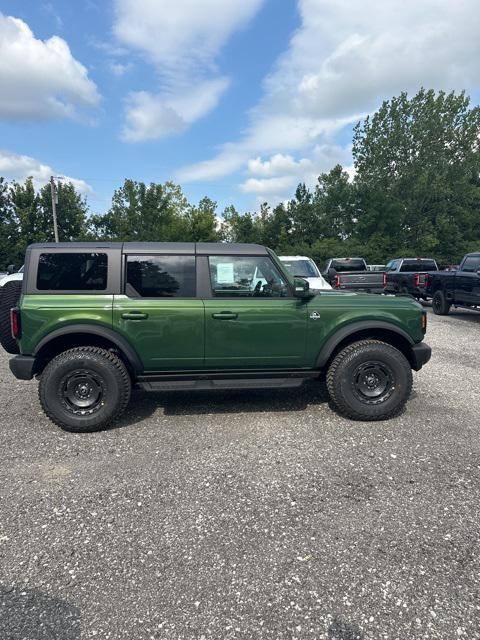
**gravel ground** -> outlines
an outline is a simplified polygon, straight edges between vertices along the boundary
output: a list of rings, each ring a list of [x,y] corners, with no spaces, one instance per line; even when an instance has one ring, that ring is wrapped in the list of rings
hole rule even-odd
[[[62,432],[44,417],[37,402],[36,382],[17,382],[8,371],[6,354],[0,355],[0,636],[1,640],[153,639],[314,638],[331,640],[480,638],[480,550],[478,529],[480,505],[479,405],[480,315],[461,310],[441,319],[429,313],[428,341],[434,349],[431,363],[414,376],[414,394],[403,416],[383,423],[354,423],[336,416],[312,383],[298,391],[150,395],[135,391],[127,414],[117,428],[97,434],[76,435]]]

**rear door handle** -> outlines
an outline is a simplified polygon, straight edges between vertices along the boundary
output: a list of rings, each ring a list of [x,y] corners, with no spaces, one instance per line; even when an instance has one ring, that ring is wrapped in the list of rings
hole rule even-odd
[[[230,320],[237,319],[238,315],[237,313],[229,312],[223,312],[219,313],[213,313],[212,316],[215,319],[226,320]]]
[[[139,312],[131,311],[133,312],[126,312],[121,315],[122,319],[129,320],[141,320],[149,318],[147,313]]]

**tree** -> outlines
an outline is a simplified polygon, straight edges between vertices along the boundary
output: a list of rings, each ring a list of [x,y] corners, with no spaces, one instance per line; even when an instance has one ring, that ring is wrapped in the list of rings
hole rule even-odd
[[[188,224],[186,218],[188,203],[182,192],[180,187],[170,182],[163,184],[152,183],[148,186],[144,183],[131,180],[125,180],[124,185],[114,192],[110,209],[106,214],[92,216],[91,223],[93,233],[99,237],[112,240],[135,241],[180,241],[185,240],[185,235],[188,231]]]
[[[376,230],[378,240],[390,251],[395,243],[398,253],[433,254],[442,261],[456,261],[472,240],[480,240],[480,107],[470,107],[470,100],[463,92],[459,94],[429,91],[422,89],[410,100],[406,93],[383,103],[380,109],[355,127],[353,141],[353,155],[357,173],[355,181],[361,197],[358,232],[363,240],[372,239],[372,229]]]
[[[189,205],[186,215],[187,229],[185,240],[196,242],[214,242],[220,240],[220,232],[217,228],[218,224],[216,213],[217,203],[207,197],[202,198],[197,206]]]
[[[15,218],[10,185],[2,178],[0,178],[0,268],[5,268],[13,263],[18,264],[17,247],[19,235]]]

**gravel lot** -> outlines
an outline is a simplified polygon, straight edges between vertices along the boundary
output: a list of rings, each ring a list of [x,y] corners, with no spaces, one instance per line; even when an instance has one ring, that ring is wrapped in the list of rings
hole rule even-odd
[[[37,402],[36,382],[18,382],[9,374],[5,352],[0,355],[0,640],[154,639],[311,638],[334,640],[375,639],[480,638],[480,438],[480,315],[460,310],[443,319],[429,314],[428,342],[435,348],[431,363],[414,376],[414,394],[404,415],[390,422],[354,424],[335,415],[312,383],[300,391],[149,395],[135,390],[128,413],[117,428],[102,433],[81,435],[63,433],[45,418]]]

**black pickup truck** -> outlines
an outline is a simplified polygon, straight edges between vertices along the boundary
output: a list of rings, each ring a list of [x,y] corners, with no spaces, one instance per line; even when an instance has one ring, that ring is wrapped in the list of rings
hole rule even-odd
[[[480,311],[480,252],[465,254],[458,270],[454,271],[443,271],[429,274],[426,289],[427,296],[432,298],[432,305],[434,313],[438,315],[447,315],[452,305],[456,307],[462,307]]]
[[[427,258],[398,258],[388,262],[385,269],[384,288],[384,293],[389,294],[409,294],[418,299],[422,298],[426,300],[426,287],[430,274],[438,271],[438,267],[435,260]]]
[[[370,271],[364,258],[355,257],[353,258],[331,258],[326,261],[322,275],[334,289],[349,291],[359,291],[373,293],[383,293],[384,283],[384,273],[381,271]]]

